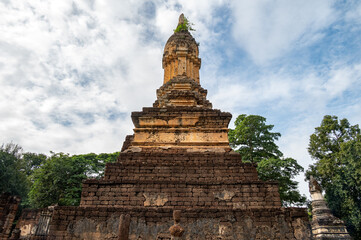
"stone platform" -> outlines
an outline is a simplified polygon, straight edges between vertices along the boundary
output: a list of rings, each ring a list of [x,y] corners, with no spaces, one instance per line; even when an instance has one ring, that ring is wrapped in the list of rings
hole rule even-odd
[[[186,230],[180,239],[295,239],[310,239],[310,230],[306,210],[302,208],[281,208],[277,182],[263,182],[258,179],[255,165],[247,163],[242,163],[240,155],[232,151],[228,152],[188,152],[184,149],[159,149],[155,151],[129,152],[125,151],[120,153],[117,163],[107,164],[104,178],[99,180],[91,179],[84,181],[80,207],[56,207],[50,227],[50,239],[118,239],[119,218],[123,214],[130,214],[129,240],[172,239],[169,229],[173,224],[172,215],[174,210],[181,210],[180,225]]]
[[[86,207],[98,207],[107,206],[122,207],[126,206],[143,207],[151,206],[156,207],[171,207],[182,209],[190,207],[209,208],[226,207],[232,209],[246,209],[252,207],[281,207],[277,182],[263,182],[258,179],[256,169],[254,165],[242,162],[239,154],[234,152],[221,153],[213,152],[195,153],[177,150],[173,151],[167,150],[158,152],[121,152],[117,163],[107,165],[104,178],[100,180],[86,180],[83,185],[83,191],[80,205]]]
[[[309,230],[304,209],[294,208],[265,208],[239,209],[235,210],[218,208],[206,209],[202,208],[192,207],[181,211],[180,225],[185,229],[185,233],[180,239],[203,240],[235,239],[239,240],[244,239],[309,239]],[[50,234],[48,239],[119,239],[118,232],[119,220],[120,214],[129,214],[131,218],[129,232],[129,240],[147,240],[172,239],[168,229],[173,225],[172,215],[174,208],[164,207],[165,208],[149,207],[126,207],[122,208],[110,207],[56,207],[50,227]]]

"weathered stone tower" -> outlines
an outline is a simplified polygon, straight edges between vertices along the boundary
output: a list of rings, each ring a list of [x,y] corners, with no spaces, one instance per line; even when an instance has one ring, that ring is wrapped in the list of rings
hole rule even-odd
[[[49,239],[129,239],[133,240],[180,239],[194,240],[199,239],[310,239],[310,231],[306,210],[298,208],[282,208],[276,182],[264,182],[259,180],[255,166],[251,164],[242,162],[240,155],[230,149],[227,135],[231,114],[213,109],[211,103],[206,99],[207,91],[200,86],[199,70],[201,66],[198,45],[189,32],[185,30],[173,34],[166,43],[163,57],[164,79],[163,85],[157,90],[157,99],[152,107],[145,108],[140,112],[133,112],[134,135],[127,137],[117,163],[107,164],[104,176],[101,180],[88,179],[84,182],[80,207],[56,207],[50,226]],[[185,20],[181,14],[179,25]]]
[[[311,194],[312,202],[312,231],[313,239],[316,240],[350,240],[352,239],[348,233],[346,228],[344,222],[333,215],[330,210],[327,206],[326,202],[323,196],[321,187],[315,179],[311,176],[309,184],[309,190]]]

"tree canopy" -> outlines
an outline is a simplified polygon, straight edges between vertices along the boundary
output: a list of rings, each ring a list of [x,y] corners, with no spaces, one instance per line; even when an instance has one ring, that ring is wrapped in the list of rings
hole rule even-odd
[[[257,169],[260,179],[265,180],[275,180],[279,182],[279,191],[282,203],[284,206],[297,205],[303,205],[306,201],[306,197],[301,195],[298,190],[298,182],[292,180],[294,177],[304,170],[302,166],[300,166],[294,158],[284,158],[275,141],[278,140],[281,134],[277,132],[272,132],[274,125],[266,125],[266,118],[258,115],[249,115],[243,114],[238,116],[235,122],[235,129],[229,129],[229,139],[231,147],[233,148],[242,155],[242,161],[246,162],[257,163]]]
[[[274,126],[275,125],[266,125],[266,118],[258,115],[252,115],[240,114],[235,121],[235,129],[229,129],[229,139],[231,147],[241,154],[243,161],[249,161],[253,163],[259,162],[264,159],[273,158],[279,158],[283,156],[282,152],[279,149],[275,142],[282,134],[275,132],[271,132]]]
[[[27,199],[27,195],[30,185],[30,183],[27,178],[27,171],[28,167],[27,164],[22,157],[22,148],[18,145],[11,143],[3,144],[0,148],[0,193],[7,192],[13,195],[18,195],[23,199]]]
[[[78,205],[80,201],[82,181],[87,178],[98,178],[103,176],[105,164],[109,162],[115,162],[119,153],[120,152],[96,154],[92,153],[76,155],[72,155],[61,153],[51,153],[49,157],[43,154],[27,152],[24,153],[22,147],[13,143],[3,144],[0,148],[0,193],[7,192],[11,194],[20,196],[23,199],[21,203],[23,207],[34,207],[32,208],[44,207],[55,204],[64,205]]]
[[[29,196],[31,205],[35,207],[44,207],[55,204],[70,206],[74,206],[79,205],[81,196],[82,181],[90,177],[96,178],[102,176],[106,162],[115,162],[118,155],[118,152],[108,154],[104,153],[98,155],[93,153],[87,154],[70,156],[69,154],[59,153],[53,153],[39,169],[35,170],[31,177],[33,184]]]
[[[303,205],[306,201],[306,197],[300,194],[298,187],[298,181],[291,180],[303,171],[303,167],[299,165],[295,159],[291,158],[268,158],[270,159],[265,159],[258,163],[257,169],[260,179],[265,180],[274,180],[278,181],[279,185],[279,189],[280,197],[284,206]]]
[[[311,174],[318,180],[325,191],[325,196],[329,206],[333,213],[338,217],[344,220],[348,229],[355,239],[361,239],[361,137],[360,130],[358,125],[351,125],[347,119],[338,120],[337,116],[325,115],[322,121],[320,127],[315,128],[315,133],[311,135],[308,150],[315,163],[311,165],[306,174],[307,179]]]

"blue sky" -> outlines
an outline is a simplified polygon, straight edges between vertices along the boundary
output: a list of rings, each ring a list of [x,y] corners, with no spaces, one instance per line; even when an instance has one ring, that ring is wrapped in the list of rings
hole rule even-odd
[[[77,0],[47,1],[43,0],[23,1],[0,0],[0,142],[5,143],[12,141],[21,145],[25,151],[49,153],[49,151],[75,153],[120,151],[125,135],[132,134],[131,112],[153,104],[156,98],[156,89],[161,86],[163,74],[161,59],[164,45],[176,26],[179,14],[183,12],[195,25],[193,35],[200,44],[200,56],[202,60],[201,85],[208,90],[208,97],[214,107],[233,114],[233,121],[238,114],[258,114],[267,118],[267,123],[275,125],[274,130],[282,134],[278,144],[287,157],[294,157],[305,169],[312,161],[306,152],[309,138],[326,114],[348,119],[353,124],[361,124],[361,1],[301,0],[228,1],[224,0],[169,1],[115,1]],[[307,185],[301,182],[301,191],[307,193]],[[297,180],[302,181],[304,176],[299,176]]]

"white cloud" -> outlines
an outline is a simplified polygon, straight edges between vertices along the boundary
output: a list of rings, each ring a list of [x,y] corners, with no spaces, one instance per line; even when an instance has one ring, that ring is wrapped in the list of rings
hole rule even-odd
[[[131,18],[137,13],[141,3],[126,2],[103,5],[97,3],[92,5],[84,1],[71,1],[51,2],[34,1],[30,3],[20,2],[0,3],[0,10],[3,20],[0,24],[2,34],[0,38],[0,81],[2,92],[0,96],[1,142],[15,141],[23,146],[25,150],[46,152],[50,150],[75,153],[91,151],[102,152],[120,150],[125,134],[131,134],[132,128],[129,112],[133,110],[141,110],[141,106],[150,106],[155,99],[155,89],[162,84],[161,63],[161,50],[157,43],[149,39],[145,42],[141,41],[145,28],[144,24],[140,24],[138,19]]]
[[[220,107],[225,108],[229,111],[233,111],[238,108],[254,108],[258,107],[266,102],[271,102],[274,104],[282,104],[282,101],[292,98],[292,91],[295,87],[294,85],[288,76],[284,76],[280,77],[280,75],[276,73],[268,73],[258,79],[248,79],[247,81],[241,82],[234,81],[238,76],[233,76],[229,78],[231,80],[224,80],[224,83],[211,97],[213,101],[218,103]]]
[[[352,2],[349,11],[346,12],[345,19],[349,22],[355,25],[354,27],[359,27],[361,23],[361,3],[357,2],[353,3]]]
[[[328,96],[332,97],[336,97],[345,92],[346,90],[351,89],[355,86],[352,85],[356,84],[356,86],[360,82],[361,78],[361,64],[358,64],[353,66],[335,69],[331,70],[330,77],[324,85],[325,91],[326,91]]]
[[[354,91],[361,88],[361,64],[348,65],[336,63],[321,75],[313,70],[306,71],[301,75],[295,75],[291,72],[281,71],[274,69],[265,70],[257,79],[247,79],[247,81],[233,81],[237,78],[237,74],[228,77],[222,80],[224,83],[216,92],[211,95],[212,101],[216,102],[221,106],[225,106],[228,111],[237,111],[237,108],[257,109],[266,106],[272,106],[276,111],[282,108],[287,108],[287,111],[304,112],[323,112],[328,108],[327,104],[331,101],[340,98],[349,91]]]
[[[285,0],[269,1],[246,1],[233,1],[232,4],[234,18],[233,35],[239,46],[247,52],[256,63],[261,64],[278,57],[299,45],[307,45],[320,38],[319,32],[330,25],[335,19],[336,11],[332,7],[334,1],[324,0],[319,1],[307,0],[303,0],[289,1]]]

